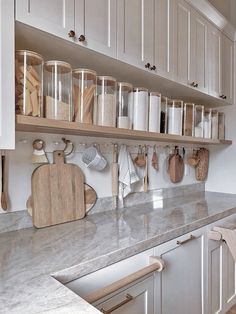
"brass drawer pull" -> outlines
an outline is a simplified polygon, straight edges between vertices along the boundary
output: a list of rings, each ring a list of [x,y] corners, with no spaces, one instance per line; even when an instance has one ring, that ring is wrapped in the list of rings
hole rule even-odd
[[[111,308],[107,310],[106,310],[102,308],[100,311],[105,314],[107,314],[111,313],[117,309],[121,307],[134,299],[134,297],[129,294],[126,294],[125,300],[122,301]]]
[[[189,235],[191,236],[187,239],[182,241],[177,240],[176,244],[177,242],[177,245],[182,245],[194,239],[196,239],[196,237],[192,235]]]

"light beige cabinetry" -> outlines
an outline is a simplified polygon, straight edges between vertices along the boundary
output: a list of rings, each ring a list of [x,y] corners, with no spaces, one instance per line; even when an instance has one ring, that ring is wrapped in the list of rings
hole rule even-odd
[[[74,31],[75,27],[75,0],[49,0],[51,1],[43,0],[15,0],[16,6],[16,19],[19,21],[40,29],[65,39],[68,39],[68,33],[70,30]]]
[[[99,0],[99,6],[97,1],[89,0],[75,0],[75,33],[78,43],[86,47],[111,57],[116,57],[116,0]]]
[[[221,36],[221,79],[221,91],[220,96],[221,96],[228,101],[228,102],[233,103],[233,74],[234,64],[233,59],[234,61],[233,54],[233,43],[228,37],[223,34]]]
[[[155,248],[154,254],[160,256],[165,261],[166,269],[155,277],[155,292],[154,294],[156,313],[161,314],[167,314],[171,313],[180,314],[199,314],[208,313],[205,309],[205,276],[205,264],[204,266],[205,253],[204,228],[203,228],[173,240]]]
[[[119,0],[117,3],[117,56],[119,60],[126,62],[144,69],[149,69],[153,68],[154,64],[154,0],[147,1],[143,0],[138,1],[136,0]]]
[[[0,149],[15,149],[15,89],[14,66],[14,61],[15,57],[14,50],[14,44],[15,40],[14,35],[14,0],[2,0],[0,3],[0,43],[1,41],[0,50]]]

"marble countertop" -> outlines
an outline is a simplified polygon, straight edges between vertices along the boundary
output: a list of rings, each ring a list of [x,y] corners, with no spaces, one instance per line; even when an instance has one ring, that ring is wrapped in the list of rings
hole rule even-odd
[[[32,228],[0,234],[0,313],[30,314],[39,313],[101,313],[94,308],[55,279],[52,275],[64,283],[128,257],[215,221],[236,213],[236,195],[207,192],[200,192],[193,196],[177,197],[140,205],[129,208],[104,212],[90,215],[83,220],[42,229],[36,229]]]

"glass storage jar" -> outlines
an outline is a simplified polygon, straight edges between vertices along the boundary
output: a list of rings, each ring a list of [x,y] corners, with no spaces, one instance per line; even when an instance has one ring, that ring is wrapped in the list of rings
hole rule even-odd
[[[133,89],[133,98],[134,96],[133,103],[133,128],[134,130],[138,130],[147,131],[148,129],[148,89],[142,87],[138,87]]]
[[[167,133],[167,119],[168,113],[167,115],[168,111],[168,98],[165,96],[161,96],[161,108],[160,125],[160,133]]]
[[[133,87],[130,83],[119,82],[117,86],[117,109],[118,114],[117,119],[117,127],[120,128],[130,129],[131,127],[131,119],[129,115],[131,111],[129,108],[130,103],[129,102],[130,96],[133,92]]]
[[[194,107],[195,105],[192,103],[185,103],[184,106],[184,113],[183,130],[183,135],[188,136],[194,136],[194,112],[195,114]]]
[[[73,83],[73,96],[74,116],[73,121],[84,123],[93,124],[93,116],[94,110],[96,103],[96,78],[97,74],[95,71],[87,69],[76,69],[72,71]]]
[[[42,82],[43,72],[43,60],[42,56],[37,53],[31,51],[23,50],[17,50],[15,56],[15,95],[16,113],[19,114],[38,117],[43,116],[42,108],[42,90],[43,86]]]
[[[194,126],[195,124],[194,131],[194,136],[196,137],[203,138],[204,136],[204,106],[200,105],[196,105],[195,108],[195,119]]]
[[[157,92],[150,92],[149,97],[149,131],[152,132],[160,133],[160,129],[161,111],[161,94]]]
[[[97,101],[96,116],[97,124],[101,126],[117,127],[116,126],[116,96],[117,86],[116,79],[112,77],[108,76],[98,76],[97,79]]]
[[[205,108],[204,111],[204,121],[203,125],[204,131],[204,138],[206,138],[210,139],[212,134],[212,109],[208,108]]]
[[[218,121],[218,111],[214,110],[212,110],[212,136],[211,134],[212,139],[218,139],[218,128],[219,130]]]
[[[220,140],[224,140],[225,138],[225,114],[223,112],[219,112],[218,115],[218,123],[219,121],[218,126],[219,126],[218,133],[219,136],[218,136]]]
[[[183,101],[181,100],[177,100],[173,99],[175,100],[169,100],[168,103],[168,115],[167,113],[168,119],[168,124],[167,122],[168,128],[168,134],[171,134],[182,135],[182,131],[183,111]]]
[[[51,61],[45,62],[44,67],[44,106],[45,118],[52,119],[68,121],[72,121],[72,70],[70,64],[60,61],[55,61]]]

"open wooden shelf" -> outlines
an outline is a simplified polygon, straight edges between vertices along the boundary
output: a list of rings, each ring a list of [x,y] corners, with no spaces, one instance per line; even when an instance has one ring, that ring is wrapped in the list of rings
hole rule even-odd
[[[169,142],[174,143],[200,144],[205,145],[218,144],[231,145],[233,141],[229,140],[220,140],[197,138],[191,137],[166,134],[132,130],[114,128],[110,127],[104,127],[73,122],[69,122],[50,119],[33,117],[20,115],[16,115],[16,130],[26,132],[49,133],[75,135],[97,137],[123,139],[149,141]]]

